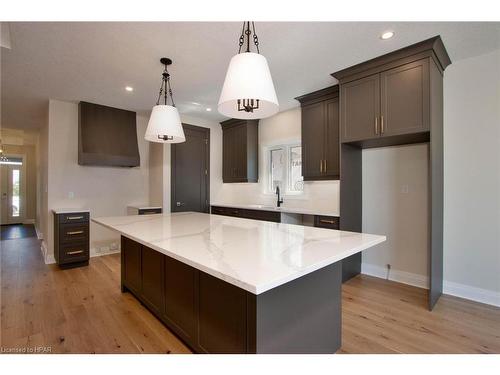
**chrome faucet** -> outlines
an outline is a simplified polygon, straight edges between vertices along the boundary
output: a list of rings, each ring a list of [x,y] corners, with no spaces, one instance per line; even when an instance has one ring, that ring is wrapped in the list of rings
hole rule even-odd
[[[282,203],[283,205],[283,198],[280,197],[280,190],[279,186],[276,186],[277,202],[277,207],[279,208]]]

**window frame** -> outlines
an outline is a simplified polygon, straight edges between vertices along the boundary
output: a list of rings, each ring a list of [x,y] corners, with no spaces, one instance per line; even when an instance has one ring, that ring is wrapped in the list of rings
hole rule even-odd
[[[296,191],[290,190],[291,186],[291,175],[290,171],[291,165],[291,149],[297,147],[302,147],[301,142],[296,141],[291,143],[278,144],[266,147],[266,176],[267,180],[266,187],[266,194],[270,194],[274,195],[275,193],[272,188],[272,156],[271,158],[272,151],[280,150],[284,150],[285,156],[285,164],[283,180],[285,189],[282,189],[282,196],[300,196],[304,195],[304,190],[300,191]]]

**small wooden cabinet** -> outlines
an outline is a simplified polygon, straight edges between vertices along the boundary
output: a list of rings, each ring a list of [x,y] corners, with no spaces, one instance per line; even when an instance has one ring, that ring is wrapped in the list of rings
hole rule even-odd
[[[341,84],[341,109],[340,113],[341,137],[341,142],[352,142],[363,141],[381,137],[400,136],[422,132],[428,132],[430,128],[430,113],[429,109],[430,95],[430,86],[429,59],[425,58],[388,69],[379,73]]]
[[[60,268],[71,268],[88,265],[89,259],[89,212],[85,212],[58,210],[54,210],[54,255],[56,262]]]
[[[258,182],[258,120],[249,120],[231,119],[221,123],[223,134],[223,183],[246,182]]]
[[[301,103],[301,123],[302,141],[302,174],[305,181],[322,180],[330,180],[339,179],[340,174],[339,161],[339,112],[338,85],[295,98]]]

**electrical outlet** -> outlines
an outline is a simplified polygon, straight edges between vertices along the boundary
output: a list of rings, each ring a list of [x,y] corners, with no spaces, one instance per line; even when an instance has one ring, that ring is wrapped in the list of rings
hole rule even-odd
[[[110,244],[110,249],[113,250],[117,250],[118,248],[118,244],[115,242],[114,242]]]
[[[75,195],[74,192],[68,192],[68,197],[69,199],[73,199]]]
[[[401,193],[407,194],[409,191],[409,185],[405,184],[401,186]]]

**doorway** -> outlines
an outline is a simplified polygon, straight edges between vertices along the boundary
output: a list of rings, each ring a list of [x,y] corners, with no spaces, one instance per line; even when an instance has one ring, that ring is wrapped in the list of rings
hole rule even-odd
[[[209,196],[210,172],[209,168],[210,162],[210,129],[191,125],[183,124],[186,141],[182,143],[172,144],[171,151],[171,160],[172,164],[171,175],[171,212],[179,212],[192,211],[209,213]]]
[[[0,178],[1,210],[0,225],[18,224],[22,224],[24,220],[25,193],[24,178],[24,155],[3,155],[0,161]]]

